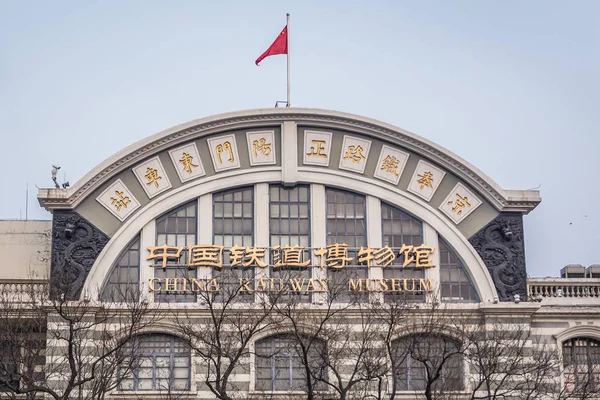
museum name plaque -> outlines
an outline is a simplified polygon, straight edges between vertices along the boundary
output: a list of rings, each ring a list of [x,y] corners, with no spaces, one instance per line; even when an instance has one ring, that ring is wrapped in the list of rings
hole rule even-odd
[[[244,247],[235,245],[229,248],[219,245],[193,245],[185,247],[164,245],[149,247],[147,259],[156,261],[152,268],[170,268],[193,269],[199,267],[208,267],[222,272],[225,267],[233,271],[244,271],[254,267],[268,268],[284,276],[283,271],[289,271],[289,277],[261,277],[257,278],[241,277],[232,274],[233,278],[223,282],[223,277],[204,278],[175,277],[151,278],[148,283],[149,292],[181,293],[220,292],[223,284],[236,284],[240,293],[267,292],[318,293],[328,291],[329,279],[295,276],[304,269],[318,268],[331,270],[332,275],[347,272],[344,284],[350,292],[387,292],[391,293],[412,292],[430,292],[434,290],[434,283],[432,279],[415,278],[360,278],[351,272],[373,267],[389,268],[393,263],[395,268],[417,269],[434,267],[431,257],[435,248],[423,244],[418,246],[403,245],[397,250],[387,246],[380,248],[362,247],[353,250],[345,244],[336,243],[325,247],[311,249],[302,246]],[[185,254],[187,259],[185,264],[179,262]]]

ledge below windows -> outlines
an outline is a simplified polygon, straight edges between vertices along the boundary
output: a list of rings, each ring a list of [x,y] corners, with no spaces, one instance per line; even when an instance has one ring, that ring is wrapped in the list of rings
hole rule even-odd
[[[179,400],[198,399],[198,391],[175,391],[171,392],[157,391],[114,391],[116,392],[110,393],[109,398],[116,399],[126,399],[137,400],[141,399],[148,400],[155,399],[159,400],[163,400],[166,398],[174,398]]]
[[[412,400],[424,398],[423,391],[403,391],[401,392],[396,392],[395,397],[396,400]],[[444,396],[449,396],[446,398],[450,398],[454,400],[469,400],[471,397],[471,393],[465,392],[444,392]]]
[[[275,391],[255,391],[248,393],[248,400],[263,400],[267,398],[271,400],[278,400],[276,399],[285,400],[305,400],[307,396],[306,392],[297,392]],[[332,392],[326,392],[320,391],[315,393],[322,398],[336,398],[335,394]]]

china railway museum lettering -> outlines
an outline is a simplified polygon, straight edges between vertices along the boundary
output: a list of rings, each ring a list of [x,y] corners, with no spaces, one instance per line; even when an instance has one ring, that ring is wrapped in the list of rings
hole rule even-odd
[[[287,267],[296,268],[326,268],[338,270],[353,264],[354,258],[349,255],[348,245],[336,243],[313,251],[314,256],[320,259],[319,265],[312,265],[312,260],[308,255],[311,251],[302,246],[275,246],[271,248],[263,248],[234,246],[228,249],[229,257],[229,267],[256,267],[283,270]],[[433,247],[423,245],[417,246],[404,245],[397,251],[387,246],[382,248],[360,247],[356,260],[360,266],[369,267],[374,266],[387,267],[398,259],[402,264],[402,268],[433,268],[431,257],[434,251]],[[181,247],[163,245],[148,248],[148,260],[157,260],[159,267],[166,268],[169,261],[179,262],[185,248],[188,254],[188,264],[176,266],[183,268],[206,267],[222,269],[225,247],[217,245],[200,245]],[[240,293],[268,292],[275,293],[323,293],[328,291],[328,279],[289,276],[289,278],[236,278]],[[384,278],[376,279],[347,277],[347,289],[351,292],[384,292],[389,293],[412,292],[430,292],[434,290],[433,279],[413,278]],[[151,278],[148,283],[149,292],[187,293],[219,292],[222,284],[217,278],[206,279],[182,278]],[[270,254],[273,264],[269,265],[265,260],[266,254]]]
[[[253,280],[246,278],[239,278],[239,293],[246,293],[262,292],[307,294],[308,293],[325,293],[328,289],[328,279],[310,278],[260,278]],[[384,278],[380,279],[358,278],[348,278],[348,291],[353,292],[373,292],[396,293],[408,292],[412,293],[419,292],[431,292],[435,289],[433,279],[411,278]],[[149,292],[179,293],[220,292],[220,286],[218,278],[207,279],[185,278],[151,278],[149,282]]]

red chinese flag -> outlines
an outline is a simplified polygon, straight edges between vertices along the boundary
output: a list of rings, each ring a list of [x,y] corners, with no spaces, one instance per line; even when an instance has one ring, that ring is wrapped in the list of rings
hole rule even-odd
[[[283,54],[288,54],[287,31],[287,24],[286,26],[267,50],[259,57],[257,59],[254,63],[258,66],[261,61],[265,58],[269,56]]]

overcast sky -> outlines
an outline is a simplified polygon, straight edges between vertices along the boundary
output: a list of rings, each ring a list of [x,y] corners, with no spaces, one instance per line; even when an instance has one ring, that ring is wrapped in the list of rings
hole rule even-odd
[[[600,151],[600,1],[296,1],[60,1],[0,0],[0,123],[3,187],[0,203],[0,218],[18,218],[25,215],[25,188],[30,183],[29,219],[47,219],[51,215],[37,206],[36,187],[51,187],[50,170],[54,162],[62,166],[60,177],[75,182],[101,161],[133,142],[177,124],[223,112],[273,106],[275,100],[285,100],[285,56],[270,57],[257,68],[253,63],[285,25],[285,12],[291,13],[292,106],[331,109],[364,115],[410,130],[447,148],[474,164],[508,190],[539,188],[543,201],[525,220],[527,265],[530,276],[556,276],[566,263],[600,264]]]

